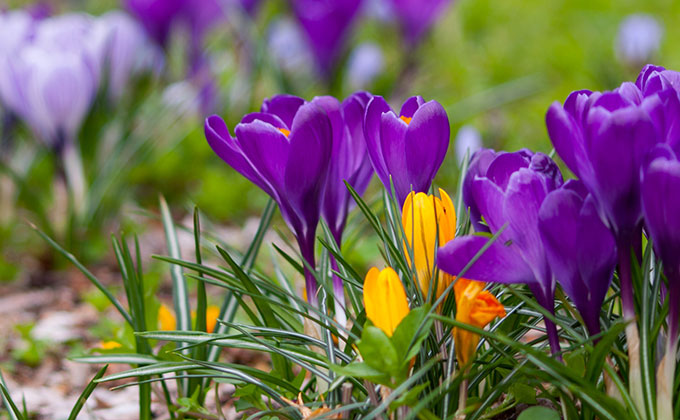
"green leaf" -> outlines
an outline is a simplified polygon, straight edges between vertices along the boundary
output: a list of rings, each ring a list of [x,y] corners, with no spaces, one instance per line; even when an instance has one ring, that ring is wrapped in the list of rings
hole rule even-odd
[[[397,327],[391,339],[393,345],[397,352],[399,362],[403,365],[409,363],[411,359],[419,352],[421,343],[429,334],[432,323],[432,319],[427,317],[430,307],[427,305],[411,310],[407,316],[403,319]]]
[[[415,405],[419,401],[420,393],[429,386],[428,382],[416,385],[412,388],[406,392],[402,394],[395,400],[390,404],[390,409],[393,410],[401,406],[411,406]]]
[[[602,367],[605,361],[606,357],[610,352],[611,347],[625,329],[626,324],[622,322],[612,325],[606,333],[600,340],[595,347],[588,360],[586,366],[585,377],[589,382],[594,383],[602,373]]]
[[[364,379],[377,383],[386,385],[390,384],[390,379],[389,375],[372,367],[365,362],[354,362],[344,366],[338,365],[331,365],[330,368],[335,372],[341,375]]]
[[[371,325],[367,325],[364,329],[361,340],[357,344],[363,359],[368,365],[381,372],[389,374],[393,374],[399,369],[399,361],[397,351],[388,336],[380,329]]]
[[[536,392],[535,388],[529,385],[519,382],[515,382],[509,387],[509,391],[514,397],[517,402],[526,404],[533,405],[537,403],[536,396]]]
[[[104,365],[106,366],[102,367],[88,384],[79,397],[70,414],[67,420],[76,420],[79,413],[87,400],[98,384],[96,381],[103,376],[109,365]]]
[[[559,413],[549,408],[540,406],[535,406],[529,408],[525,410],[518,416],[518,420],[560,420],[560,416]]]

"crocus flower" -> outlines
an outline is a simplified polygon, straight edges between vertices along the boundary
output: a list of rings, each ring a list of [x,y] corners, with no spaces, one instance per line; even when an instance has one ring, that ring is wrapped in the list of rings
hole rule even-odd
[[[315,97],[312,102],[324,108],[329,115],[333,129],[333,146],[332,157],[329,163],[329,172],[322,213],[337,243],[340,244],[345,226],[348,212],[353,204],[353,200],[344,182],[349,183],[360,196],[364,193],[373,175],[373,170],[367,152],[363,129],[363,117],[367,105],[372,96],[365,92],[357,92],[344,100],[341,104],[333,97]]]
[[[486,176],[476,176],[472,182],[471,193],[480,213],[492,233],[499,233],[499,236],[463,274],[467,278],[478,281],[504,283],[526,283],[540,304],[550,312],[554,312],[554,295],[555,283],[540,236],[538,221],[539,210],[548,193],[563,185],[562,176],[556,164],[547,156],[541,153],[532,154],[526,150],[512,153],[498,154],[487,167]],[[487,236],[470,235],[456,238],[439,249],[437,257],[439,268],[456,277],[489,241]],[[559,351],[559,343],[555,325],[546,319],[549,343],[554,354]]]
[[[635,318],[632,285],[630,278],[630,254],[632,248],[640,257],[641,249],[642,210],[640,198],[640,170],[646,155],[655,144],[670,141],[669,137],[676,133],[677,112],[667,112],[673,109],[680,109],[677,94],[671,86],[662,90],[654,88],[660,81],[649,68],[645,68],[637,85],[628,82],[611,92],[576,91],[569,95],[564,106],[554,102],[547,112],[546,121],[549,135],[557,152],[566,164],[583,182],[597,204],[598,212],[615,236],[618,252],[622,304],[625,318],[630,321]],[[631,324],[629,335],[632,341],[638,332],[631,330],[636,327]]]
[[[675,370],[678,344],[680,316],[680,217],[680,161],[668,145],[661,145],[654,148],[643,168],[641,191],[646,227],[651,237],[656,254],[661,258],[664,272],[668,280],[665,297],[669,304],[668,325],[665,354],[658,367],[657,378],[657,411],[661,420],[669,420],[673,419]]]
[[[178,18],[185,6],[185,0],[125,0],[126,8],[138,18],[144,26],[151,37],[162,47],[166,47],[172,26],[176,24]]]
[[[146,33],[139,23],[124,11],[111,11],[98,18],[97,24],[101,26],[105,34],[104,55],[104,65],[106,70],[108,85],[107,92],[114,101],[121,97],[130,81],[135,75],[150,70],[158,70],[163,62],[162,51],[155,45],[151,43]]]
[[[454,286],[456,305],[456,313],[455,320],[482,329],[497,317],[501,318],[506,315],[503,305],[488,291],[484,290],[485,283],[458,277]],[[472,359],[480,339],[479,335],[464,329],[456,327],[453,332],[456,356],[460,366],[465,368]]]
[[[369,102],[366,112],[364,126],[367,148],[374,170],[387,190],[391,191],[390,177],[396,192],[396,199],[401,205],[410,192],[427,192],[446,154],[449,143],[450,128],[446,111],[437,101],[425,102],[421,96],[410,97],[403,105],[398,116],[381,96],[376,96]]]
[[[600,332],[599,318],[602,304],[610,285],[616,263],[616,248],[613,236],[601,220],[592,196],[588,194],[581,181],[569,180],[563,187],[548,194],[539,211],[539,228],[548,261],[556,279],[573,302],[580,313],[590,334],[595,335]]]
[[[342,236],[346,223],[347,216],[353,201],[345,182],[349,183],[360,196],[365,191],[373,174],[372,168],[367,154],[363,133],[363,115],[371,95],[365,92],[357,92],[346,99],[342,104],[335,98],[328,96],[316,97],[310,102],[325,110],[330,119],[333,135],[333,146],[330,160],[327,164],[328,178],[323,196],[322,215],[327,223],[336,243],[340,246],[342,242]],[[285,119],[290,119],[289,112],[301,104],[299,98],[287,96],[279,96],[265,102],[263,107]],[[337,320],[342,326],[346,324],[344,291],[342,279],[333,274],[333,286]],[[332,268],[337,270],[337,262],[331,257]]]
[[[160,330],[165,331],[172,331],[176,330],[176,318],[172,310],[165,304],[161,304],[158,310],[157,318]]]
[[[96,90],[96,84],[86,58],[83,53],[63,51],[59,52],[51,51],[36,45],[27,45],[11,60],[6,61],[8,74],[14,84],[13,94],[7,102],[9,104],[16,104],[14,111],[25,121],[44,142],[58,152],[75,139],[78,130],[88,111]]]
[[[417,44],[426,33],[431,26],[443,13],[446,7],[451,1],[449,0],[430,0],[426,1],[416,0],[391,0],[395,14],[400,23],[405,40],[409,46],[413,46]]]
[[[176,317],[173,311],[165,304],[161,304],[159,307],[157,317],[160,330],[165,331],[172,331],[176,330]],[[206,333],[212,333],[215,329],[220,312],[220,308],[218,306],[210,305],[206,308]],[[192,317],[196,319],[196,314],[192,310]]]
[[[278,96],[264,102],[261,112],[245,115],[235,129],[235,138],[231,136],[225,122],[215,114],[205,120],[205,132],[208,142],[215,152],[227,163],[272,197],[278,204],[284,219],[296,236],[302,256],[311,268],[315,268],[314,248],[316,227],[318,223],[333,145],[333,131],[330,119],[324,109],[313,103],[305,103],[302,99],[289,96]],[[317,285],[313,274],[305,266],[307,296],[311,303],[316,304]]]
[[[633,14],[626,17],[620,24],[616,39],[615,48],[617,58],[624,63],[633,66],[639,66],[651,61],[658,52],[663,35],[663,28],[659,22],[653,16],[645,14]]]
[[[357,46],[351,53],[348,59],[346,78],[349,84],[352,89],[367,89],[375,80],[379,76],[383,73],[385,66],[385,60],[384,55],[381,49],[377,44],[367,42]]]
[[[377,327],[381,329],[387,335],[391,337],[399,324],[410,311],[407,298],[403,285],[397,274],[392,268],[388,267],[382,270],[372,267],[367,274],[364,282],[363,291],[363,295],[367,318]]]
[[[407,260],[417,274],[417,283],[424,297],[428,298],[430,288],[434,283],[434,274],[436,270],[435,252],[438,246],[442,246],[454,238],[456,230],[456,214],[452,200],[444,190],[439,189],[439,197],[422,193],[410,193],[404,203],[402,213],[402,223],[408,247],[413,253],[413,264],[410,259],[409,250],[405,251]],[[433,296],[438,299],[451,281],[451,276],[440,271],[437,280],[437,286]]]
[[[470,157],[482,148],[482,138],[480,133],[473,125],[464,125],[459,130],[455,138],[455,152],[456,160],[460,166],[465,158],[466,154]]]
[[[307,36],[309,43],[317,61],[318,67],[322,75],[326,77],[330,75],[343,47],[348,31],[358,11],[361,0],[290,0],[295,15]]]

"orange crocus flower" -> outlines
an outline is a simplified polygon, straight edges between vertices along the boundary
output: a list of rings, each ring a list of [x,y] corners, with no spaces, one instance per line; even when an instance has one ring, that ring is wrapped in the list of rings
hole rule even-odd
[[[462,278],[458,278],[454,285],[454,289],[457,309],[456,310],[456,320],[482,329],[497,317],[504,317],[506,314],[503,305],[488,291],[484,290],[485,283]],[[457,359],[460,366],[466,366],[471,360],[475,352],[480,339],[479,335],[461,328],[456,327],[453,331]]]

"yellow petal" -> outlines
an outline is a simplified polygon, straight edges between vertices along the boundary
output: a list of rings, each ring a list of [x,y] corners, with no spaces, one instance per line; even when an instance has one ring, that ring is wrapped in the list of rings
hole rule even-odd
[[[392,335],[397,326],[409,311],[408,302],[403,286],[396,272],[392,269],[388,267],[380,271],[374,267],[369,270],[366,276],[364,283],[363,295],[367,318],[377,327],[384,331],[388,336]]]
[[[99,345],[100,348],[104,350],[110,350],[118,348],[121,348],[122,346],[120,343],[115,341],[110,340],[108,341],[102,341]]]
[[[215,329],[220,312],[220,308],[217,306],[211,305],[206,308],[206,329],[208,333],[212,333]]]
[[[176,330],[176,319],[173,313],[165,304],[161,304],[158,311],[158,319],[159,325],[161,330],[166,331],[172,331]]]
[[[456,227],[455,213],[452,201],[446,192],[440,189],[440,197],[423,193],[411,193],[405,201],[402,211],[402,223],[406,239],[404,246],[407,248],[406,258],[410,266],[414,266],[417,275],[419,288],[424,296],[428,295],[430,287],[434,283],[433,278],[436,251],[438,246],[442,246],[454,238]],[[443,292],[451,281],[451,277],[442,273],[437,279],[436,298],[440,297]],[[413,265],[408,252],[409,247],[413,253]]]

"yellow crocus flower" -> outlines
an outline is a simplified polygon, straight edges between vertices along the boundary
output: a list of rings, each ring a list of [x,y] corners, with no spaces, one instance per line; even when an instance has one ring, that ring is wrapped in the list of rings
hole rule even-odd
[[[173,311],[169,307],[162,303],[158,312],[158,320],[161,330],[166,331],[174,331],[176,328],[176,318]],[[211,305],[206,308],[206,331],[211,334],[215,329],[220,312],[220,308],[217,306]],[[195,311],[192,311],[192,317],[195,318]]]
[[[365,279],[363,291],[363,295],[367,318],[371,320],[374,325],[382,330],[387,335],[391,337],[397,327],[402,320],[410,311],[405,291],[400,279],[396,272],[391,268],[387,267],[381,271],[374,267],[368,271]]]
[[[434,262],[437,248],[454,239],[456,229],[456,215],[452,200],[444,190],[439,189],[439,197],[422,193],[411,192],[405,200],[402,211],[402,223],[408,247],[413,250],[413,254],[419,287],[424,297],[428,296],[435,266]],[[439,273],[435,297],[439,297],[450,283],[453,277],[440,271]],[[407,249],[406,254],[407,262],[411,265],[410,256]]]
[[[158,310],[158,322],[161,330],[166,331],[172,331],[176,330],[176,320],[175,316],[173,312],[169,307],[164,304],[161,304]]]
[[[503,305],[488,291],[484,290],[485,283],[462,278],[458,278],[454,286],[454,290],[456,302],[456,320],[479,328],[483,328],[491,322],[495,317],[505,317],[505,311]],[[479,335],[460,328],[454,328],[453,333],[457,359],[460,366],[466,366],[472,358],[475,352],[480,339]]]

